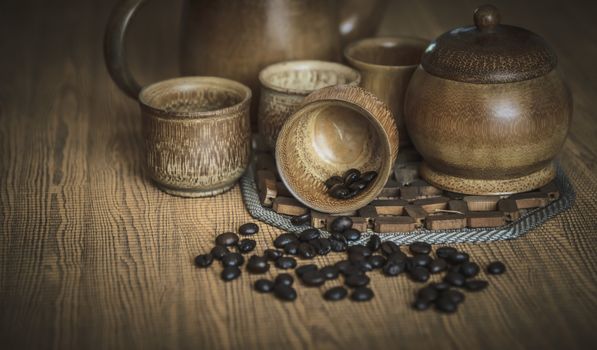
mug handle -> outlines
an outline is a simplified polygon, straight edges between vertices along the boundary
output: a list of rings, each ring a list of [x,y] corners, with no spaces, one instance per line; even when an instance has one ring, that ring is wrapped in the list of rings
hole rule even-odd
[[[146,1],[144,0],[124,0],[117,4],[111,13],[106,29],[104,39],[104,58],[110,76],[119,88],[130,97],[136,100],[141,90],[141,87],[134,78],[128,66],[125,55],[124,39],[125,39],[127,28],[131,19],[136,12]]]

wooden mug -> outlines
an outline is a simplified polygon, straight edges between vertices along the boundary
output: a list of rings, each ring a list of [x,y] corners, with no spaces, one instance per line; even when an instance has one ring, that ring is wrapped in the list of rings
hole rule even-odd
[[[247,86],[231,80],[214,77],[184,77],[159,82],[144,88],[139,94],[138,100],[141,108],[145,148],[147,173],[157,184],[159,188],[170,194],[186,197],[201,197],[219,194],[231,188],[242,175],[250,160],[250,110],[251,91]]]
[[[411,37],[381,37],[363,39],[350,44],[344,51],[345,58],[349,64],[361,73],[361,82],[360,86],[372,92],[389,106],[395,118],[400,137],[400,146],[404,147],[411,144],[404,123],[403,109],[405,94],[412,75],[419,64],[423,53],[429,44],[429,40]]]
[[[259,75],[261,90],[258,117],[259,132],[263,137],[268,147],[274,150],[278,135],[284,123],[291,114],[295,112],[306,96],[318,89],[335,85],[358,85],[360,81],[360,74],[355,70],[342,64],[323,61],[311,60],[307,61],[287,61],[271,65],[262,70]]]

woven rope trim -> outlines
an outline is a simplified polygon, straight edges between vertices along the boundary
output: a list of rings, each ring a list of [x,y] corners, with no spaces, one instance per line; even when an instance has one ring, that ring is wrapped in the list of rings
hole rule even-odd
[[[477,229],[468,228],[451,230],[429,230],[423,228],[410,232],[382,233],[378,234],[383,241],[392,241],[398,244],[406,244],[416,241],[422,241],[434,244],[463,243],[476,243],[515,239],[522,236],[532,229],[542,224],[554,216],[568,209],[573,205],[576,195],[573,187],[560,165],[558,163],[555,183],[560,191],[560,198],[550,203],[545,208],[538,208],[530,211],[517,220],[499,228]],[[288,232],[298,233],[312,226],[307,225],[299,226],[292,225],[289,216],[279,214],[271,209],[263,207],[260,202],[257,188],[254,177],[255,173],[253,163],[241,179],[240,183],[244,204],[252,217]],[[351,244],[365,243],[373,232],[369,229],[363,233],[361,239]],[[323,237],[329,237],[329,232],[320,230]]]

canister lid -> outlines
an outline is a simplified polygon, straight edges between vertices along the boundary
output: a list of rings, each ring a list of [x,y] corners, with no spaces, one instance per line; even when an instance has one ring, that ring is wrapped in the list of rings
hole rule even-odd
[[[452,30],[441,35],[428,46],[422,57],[422,66],[425,71],[433,75],[443,78],[462,82],[487,84],[496,83],[506,83],[526,80],[545,75],[556,67],[557,58],[554,52],[543,39],[535,33],[519,27],[500,24],[500,15],[496,7],[489,5],[483,5],[474,11],[474,26],[460,27]]]

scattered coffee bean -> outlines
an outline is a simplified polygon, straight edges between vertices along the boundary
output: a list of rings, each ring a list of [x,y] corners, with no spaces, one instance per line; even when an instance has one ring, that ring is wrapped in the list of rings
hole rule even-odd
[[[441,293],[441,297],[447,298],[448,299],[452,302],[456,304],[462,303],[463,302],[465,298],[464,294],[458,291],[453,289],[449,289]]]
[[[303,265],[295,269],[295,272],[299,278],[303,278],[302,277],[306,272],[311,271],[317,271],[318,269],[318,267],[314,264],[309,264],[307,265]]]
[[[344,299],[347,295],[348,293],[347,289],[341,286],[331,288],[324,293],[324,299],[331,301],[336,301]]]
[[[298,241],[298,239],[295,234],[289,233],[285,233],[280,235],[274,240],[274,246],[281,249],[282,248],[289,243]]]
[[[337,267],[333,266],[324,266],[320,271],[324,276],[326,280],[332,280],[338,278],[339,274],[339,270]]]
[[[342,233],[348,242],[349,241],[356,241],[360,239],[361,235],[361,233],[357,230],[352,228],[348,228]]]
[[[431,283],[430,286],[437,290],[441,292],[450,289],[450,284],[449,284],[445,282],[437,282],[435,283]]]
[[[309,242],[315,249],[318,255],[327,255],[331,250],[331,241],[327,238],[319,238]]]
[[[279,258],[283,256],[283,252],[279,250],[273,249],[267,249],[264,251],[264,255],[268,260],[272,261],[276,261]]]
[[[216,260],[221,260],[226,254],[230,253],[230,252],[226,247],[217,245],[213,247],[210,253],[211,253]]]
[[[490,274],[494,275],[498,275],[503,273],[506,271],[506,267],[503,263],[499,261],[497,261],[490,263],[487,267],[487,272]]]
[[[457,253],[457,251],[456,249],[452,247],[444,246],[445,247],[440,247],[436,249],[436,255],[440,258],[446,259],[451,255]]]
[[[351,193],[351,191],[349,188],[342,184],[337,184],[330,188],[328,192],[330,196],[336,199],[347,199]]]
[[[339,271],[343,274],[345,274],[348,269],[352,266],[352,263],[350,261],[346,260],[341,260],[334,264],[334,266],[338,268]]]
[[[303,231],[299,234],[298,239],[303,242],[307,242],[320,237],[320,231],[316,229],[312,228]]]
[[[484,280],[467,280],[464,285],[467,290],[473,292],[480,291],[488,287],[488,282]]]
[[[299,226],[304,225],[309,223],[311,219],[311,213],[309,212],[306,213],[302,215],[296,216],[291,217],[290,222],[295,226]]]
[[[440,292],[431,286],[426,286],[418,291],[417,294],[417,299],[422,300],[432,301],[438,298],[440,294]]]
[[[348,267],[342,270],[339,271],[346,277],[351,275],[364,274],[364,270],[362,268],[351,263]]]
[[[436,259],[435,259],[430,263],[428,267],[430,272],[434,274],[437,273],[442,272],[446,270],[448,266],[447,262],[443,259],[442,258],[438,258]]]
[[[352,228],[353,223],[351,218],[346,216],[339,216],[332,221],[330,225],[330,228],[332,232],[342,233],[346,230]]]
[[[281,257],[275,262],[275,266],[281,269],[291,269],[295,268],[297,263],[295,258],[290,257]]]
[[[460,265],[459,272],[467,278],[471,278],[476,276],[479,273],[480,269],[478,265],[478,264],[469,261],[464,263]]]
[[[357,244],[359,245],[355,245],[348,247],[347,252],[352,255],[352,254],[356,254],[361,255],[364,257],[368,257],[372,255],[372,251],[368,248],[361,244]]]
[[[254,284],[254,289],[259,292],[264,293],[268,293],[272,291],[273,291],[275,284],[271,280],[263,279],[258,279]]]
[[[373,233],[370,237],[368,242],[367,243],[367,247],[373,252],[375,252],[379,250],[382,244],[381,239],[378,235],[374,234]]]
[[[431,302],[427,300],[420,299],[416,299],[412,305],[413,308],[420,311],[423,311],[429,308],[431,304]]]
[[[275,277],[275,284],[277,285],[281,284],[289,286],[293,285],[294,279],[290,274],[286,273],[282,273]]]
[[[195,259],[195,265],[198,267],[204,268],[209,267],[212,263],[214,258],[212,254],[208,253],[209,254],[204,254],[198,255]]]
[[[452,264],[461,264],[469,261],[469,256],[467,253],[463,252],[457,252],[452,254],[447,257],[447,261]]]
[[[400,251],[397,251],[391,254],[392,255],[387,256],[387,260],[389,261],[406,262],[408,258],[404,253]]]
[[[294,241],[287,244],[283,247],[283,249],[286,254],[293,255],[297,255],[298,253],[298,249],[300,245],[300,242],[298,241]]]
[[[228,266],[224,267],[221,273],[221,276],[222,280],[226,281],[230,281],[235,279],[239,277],[241,273],[241,270],[236,266]]]
[[[372,265],[369,261],[368,259],[364,258],[365,259],[355,261],[353,262],[353,266],[354,266],[363,272],[366,272],[374,270]]]
[[[215,240],[215,244],[221,246],[231,246],[236,245],[239,240],[239,236],[236,234],[232,232],[226,232],[217,236]]]
[[[397,252],[400,252],[400,247],[395,243],[391,241],[386,241],[382,243],[380,247],[382,252],[385,256],[389,256]]]
[[[241,225],[238,230],[239,234],[244,236],[253,235],[259,232],[259,227],[254,223],[246,223],[242,225]]]
[[[412,258],[412,263],[414,266],[418,266],[427,267],[432,263],[433,259],[428,255],[420,254],[421,255],[416,255],[413,257]]]
[[[452,313],[456,311],[457,311],[457,304],[453,302],[448,298],[447,298],[443,295],[442,295],[435,301],[435,305],[437,310],[445,313]]]
[[[355,287],[361,287],[366,285],[370,283],[370,278],[364,274],[354,274],[347,276],[345,279],[345,283],[346,285],[354,288]]]
[[[367,171],[360,176],[360,180],[361,180],[365,181],[369,183],[376,179],[378,174],[377,172],[373,171]]]
[[[348,170],[344,173],[342,177],[345,184],[348,185],[356,181],[360,178],[361,174],[361,172],[357,169],[352,168]]]
[[[246,253],[250,252],[254,250],[256,246],[256,241],[252,239],[243,239],[238,243],[237,248],[240,253]]]
[[[417,241],[418,242],[414,242],[409,245],[409,249],[412,254],[429,254],[431,251],[431,245],[425,242],[421,242]]]
[[[247,263],[247,270],[252,273],[259,274],[264,273],[268,271],[270,266],[266,258],[264,257],[259,256],[255,255],[252,255],[249,259]]]
[[[274,290],[274,295],[278,298],[284,301],[293,301],[297,298],[297,294],[295,289],[293,287],[281,284],[277,285],[275,285]]]
[[[232,252],[227,254],[222,258],[222,265],[226,267],[239,266],[243,264],[244,262],[244,258],[240,253]]]
[[[452,285],[457,287],[461,287],[465,285],[464,284],[466,280],[465,276],[457,272],[449,272],[444,276],[443,280],[448,283]]]
[[[384,266],[387,260],[384,256],[380,255],[372,255],[368,260],[372,267],[373,268],[380,268]]]
[[[347,248],[347,243],[346,238],[340,234],[340,236],[342,236],[342,240],[335,238],[337,237],[332,237],[329,239],[331,251],[338,252],[342,252],[346,250]]]
[[[416,266],[409,271],[409,275],[412,280],[416,282],[425,282],[430,278],[430,274],[428,270],[425,268],[420,266]]]
[[[331,189],[334,185],[342,184],[344,183],[343,179],[339,176],[333,176],[324,182],[327,189]]]
[[[311,259],[315,257],[317,253],[314,247],[311,244],[304,242],[302,244],[301,242],[298,248],[298,254],[301,258],[306,259]]]
[[[374,294],[372,290],[366,287],[361,287],[354,289],[354,290],[351,295],[351,300],[361,302],[371,300],[374,296]]]
[[[384,266],[382,270],[385,276],[396,276],[404,271],[405,271],[405,264],[404,262],[400,262],[389,260],[388,260]]]
[[[309,271],[305,273],[304,273],[301,278],[302,282],[307,286],[311,286],[313,287],[320,286],[324,283],[326,279],[324,275],[319,271]]]

